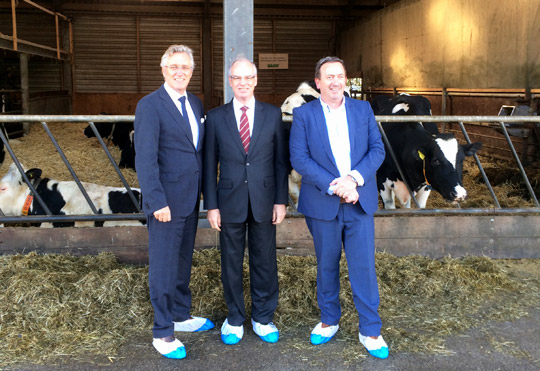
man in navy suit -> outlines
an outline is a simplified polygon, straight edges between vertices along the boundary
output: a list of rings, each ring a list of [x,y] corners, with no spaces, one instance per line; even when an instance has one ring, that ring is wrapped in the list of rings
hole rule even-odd
[[[200,199],[202,167],[202,151],[204,132],[202,103],[196,96],[186,91],[193,72],[194,64],[192,49],[183,45],[171,45],[163,55],[160,64],[165,82],[159,89],[141,99],[136,107],[135,128],[136,171],[143,196],[143,209],[146,215],[149,240],[149,280],[150,298],[154,309],[153,344],[157,351],[166,357],[180,359],[186,356],[185,348],[179,340],[174,338],[174,330],[191,332],[208,330],[214,327],[213,323],[205,318],[190,316],[191,294],[189,286]]]
[[[246,227],[248,233],[251,297],[252,301],[251,320],[254,332],[264,341],[273,343],[278,341],[279,333],[272,321],[278,300],[278,285],[276,251],[276,225],[284,219],[286,213],[287,193],[287,147],[281,122],[281,112],[279,108],[254,99],[254,89],[257,84],[257,68],[252,62],[242,57],[232,62],[229,71],[229,82],[235,95],[232,101],[209,112],[207,116],[204,156],[203,196],[210,226],[220,232],[221,264],[224,294],[228,309],[228,315],[221,329],[221,337],[224,343],[231,345],[239,342],[244,334],[243,326],[246,316],[243,297],[243,263],[245,247]]]
[[[344,62],[336,57],[325,57],[316,64],[315,81],[321,92],[320,98],[295,109],[293,113],[293,122],[290,135],[290,155],[292,166],[303,177],[299,199],[298,210],[304,214],[307,225],[313,237],[317,261],[317,297],[322,319],[311,332],[311,342],[316,345],[328,342],[338,330],[341,313],[339,298],[340,283],[339,268],[342,246],[345,252],[354,302],[359,315],[359,340],[374,357],[383,358],[388,357],[388,347],[380,334],[382,324],[378,313],[379,297],[375,268],[374,225],[374,214],[378,205],[376,180],[375,175],[385,156],[384,147],[378,127],[370,105],[366,102],[344,97],[346,78]]]

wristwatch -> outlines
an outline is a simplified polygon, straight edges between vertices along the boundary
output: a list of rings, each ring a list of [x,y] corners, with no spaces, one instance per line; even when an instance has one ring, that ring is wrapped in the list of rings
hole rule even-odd
[[[357,187],[359,184],[355,177],[353,175],[349,174],[347,175],[351,177],[351,179],[356,183]]]

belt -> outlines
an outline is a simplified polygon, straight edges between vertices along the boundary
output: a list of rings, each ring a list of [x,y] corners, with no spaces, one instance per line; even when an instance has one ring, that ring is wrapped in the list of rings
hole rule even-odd
[[[346,203],[346,200],[344,198],[340,198],[340,202],[341,204]]]

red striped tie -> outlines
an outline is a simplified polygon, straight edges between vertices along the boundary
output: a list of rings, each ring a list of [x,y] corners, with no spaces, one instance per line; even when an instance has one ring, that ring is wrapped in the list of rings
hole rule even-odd
[[[250,141],[250,136],[249,123],[248,118],[246,112],[248,108],[247,106],[243,106],[242,108],[241,106],[242,114],[240,120],[240,126],[239,131],[243,146],[246,153],[248,152]]]

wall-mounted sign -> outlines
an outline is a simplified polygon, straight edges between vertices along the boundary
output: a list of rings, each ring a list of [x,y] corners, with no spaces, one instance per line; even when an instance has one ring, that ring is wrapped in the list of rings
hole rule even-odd
[[[259,69],[288,69],[288,54],[259,54]]]

